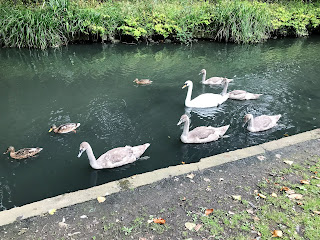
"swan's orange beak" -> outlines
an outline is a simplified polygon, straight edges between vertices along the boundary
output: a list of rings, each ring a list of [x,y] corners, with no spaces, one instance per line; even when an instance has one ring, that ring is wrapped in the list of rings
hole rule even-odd
[[[182,87],[182,89],[188,86],[186,85],[188,84],[184,84]]]
[[[53,129],[51,127],[50,130],[47,132],[51,132]]]

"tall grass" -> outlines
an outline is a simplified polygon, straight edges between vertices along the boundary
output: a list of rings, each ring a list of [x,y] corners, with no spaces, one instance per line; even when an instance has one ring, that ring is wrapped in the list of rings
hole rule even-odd
[[[121,39],[130,37],[134,40],[151,41],[152,39],[163,40],[167,38],[175,41],[187,43],[196,38],[203,38],[240,43],[254,43],[263,41],[269,38],[272,34],[305,36],[311,31],[320,27],[320,10],[319,3],[283,2],[274,3],[244,0],[226,0],[210,1],[188,0],[107,0],[103,1],[93,0],[17,0],[16,3],[0,0],[0,44],[9,47],[34,47],[42,49],[64,45],[77,40],[109,41],[116,38]]]

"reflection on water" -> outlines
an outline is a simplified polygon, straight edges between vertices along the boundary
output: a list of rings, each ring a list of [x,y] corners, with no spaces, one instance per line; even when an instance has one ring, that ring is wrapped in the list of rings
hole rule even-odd
[[[45,51],[21,49],[2,49],[0,56],[0,111],[3,113],[0,118],[0,149],[3,153],[10,144],[17,149],[28,147],[42,147],[43,151],[37,157],[19,161],[10,159],[8,155],[1,155],[0,168],[0,211],[67,192],[83,189],[140,173],[179,164],[197,162],[200,158],[253,145],[280,138],[286,133],[291,135],[318,127],[320,112],[319,80],[320,72],[320,37],[316,36],[306,39],[291,39],[277,40],[255,45],[239,45],[219,43],[201,42],[191,46],[175,45],[134,46],[122,45],[92,45],[70,46],[60,49],[50,49]],[[180,89],[186,80],[192,80],[194,84],[192,98],[206,92],[221,93],[222,86],[204,86],[200,84],[201,76],[197,74],[205,67],[208,76],[225,76],[235,79],[229,85],[229,91],[237,89],[263,94],[259,99],[250,101],[228,100],[217,108],[201,109],[192,109],[183,107],[187,89]],[[132,164],[115,169],[97,170],[90,169],[86,154],[77,159],[79,145],[83,140],[90,143],[96,157],[115,147],[151,143],[143,158]],[[199,126],[221,126],[230,124],[227,136],[215,142],[203,144],[181,144],[180,139],[182,127],[176,125],[183,113],[190,115],[191,128]],[[279,125],[263,133],[249,133],[242,125],[245,113],[251,113],[256,116],[263,114],[282,114]],[[52,124],[60,125],[67,122],[80,122],[81,126],[76,133],[57,135],[47,132]],[[150,78],[153,82],[151,86],[136,86],[132,81],[136,78]]]

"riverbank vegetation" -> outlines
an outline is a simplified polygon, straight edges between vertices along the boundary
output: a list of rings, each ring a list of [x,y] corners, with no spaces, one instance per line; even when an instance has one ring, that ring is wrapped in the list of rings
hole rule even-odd
[[[163,41],[169,41],[189,43],[196,39],[204,39],[240,43],[254,43],[261,42],[276,36],[296,36],[300,37],[307,36],[315,31],[319,31],[320,19],[320,2],[284,1],[267,1],[231,0],[204,1],[196,0],[119,0],[107,0],[103,1],[89,0],[19,0],[11,1],[0,0],[0,45],[8,47],[20,47],[39,48],[58,47],[73,42],[81,41],[100,42],[133,42],[142,41],[146,42]]]

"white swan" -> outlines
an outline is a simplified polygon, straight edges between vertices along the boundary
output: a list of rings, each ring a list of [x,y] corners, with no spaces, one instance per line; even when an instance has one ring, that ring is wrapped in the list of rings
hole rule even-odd
[[[223,126],[218,128],[216,128],[209,126],[207,127],[203,126],[197,127],[190,131],[189,132],[190,121],[189,117],[185,114],[181,116],[180,121],[176,124],[179,125],[183,123],[184,123],[184,126],[183,131],[180,138],[183,143],[205,143],[218,140],[221,136],[223,136],[228,129],[230,125]]]
[[[223,83],[225,84],[222,93],[220,94],[207,93],[199,95],[199,96],[191,100],[193,85],[192,81],[188,80],[184,84],[182,88],[188,87],[188,90],[185,101],[185,107],[204,108],[215,107],[221,104],[227,100],[229,96],[227,93],[227,91],[229,80],[224,80]]]
[[[248,100],[257,99],[263,94],[256,94],[250,93],[246,91],[242,90],[234,90],[230,92],[229,93],[229,97],[230,99],[239,100]]]
[[[248,121],[248,124],[247,129],[251,132],[255,132],[264,131],[269,129],[277,125],[277,121],[280,119],[281,115],[282,114],[270,116],[268,115],[262,115],[254,118],[252,114],[246,114],[244,118],[245,124],[244,122],[244,126]]]
[[[130,146],[120,147],[110,150],[102,155],[97,159],[96,159],[94,155],[91,147],[89,143],[83,141],[80,145],[78,157],[80,157],[83,152],[86,151],[89,159],[89,162],[92,168],[96,169],[113,168],[117,167],[134,162],[141,156],[150,145],[149,143],[146,143],[142,145],[132,147]]]
[[[206,79],[206,70],[204,69],[202,69],[199,74],[203,74],[201,83],[207,85],[220,85],[222,84],[224,79],[230,80],[229,81],[229,82],[234,80],[232,79],[231,79],[220,77],[212,77],[208,79]]]

